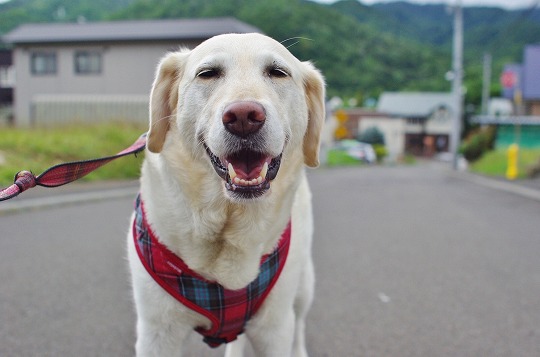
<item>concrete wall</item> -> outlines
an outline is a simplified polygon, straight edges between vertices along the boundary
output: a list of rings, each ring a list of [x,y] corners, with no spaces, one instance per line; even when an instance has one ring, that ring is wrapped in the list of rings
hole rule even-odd
[[[28,47],[17,47],[14,51],[14,60],[16,75],[16,81],[14,97],[15,106],[15,120],[17,126],[28,126],[39,122],[43,122],[43,118],[35,117],[38,113],[35,109],[36,99],[41,98],[39,103],[43,104],[43,95],[108,96],[132,96],[139,99],[141,95],[148,96],[150,91],[157,64],[162,56],[170,51],[177,50],[181,45],[192,48],[198,43],[191,43],[183,44],[158,42],[156,43],[120,43],[72,45],[44,45]],[[75,69],[75,62],[74,58],[76,51],[99,51],[102,55],[102,70],[100,74],[76,74]],[[36,51],[56,52],[57,62],[57,73],[48,75],[37,75],[31,73],[31,54]]]

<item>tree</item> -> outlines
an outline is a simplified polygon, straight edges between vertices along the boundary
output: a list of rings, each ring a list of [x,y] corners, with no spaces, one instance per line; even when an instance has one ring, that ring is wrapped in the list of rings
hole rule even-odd
[[[358,140],[361,142],[367,143],[373,145],[380,145],[384,146],[385,145],[385,141],[384,134],[376,127],[371,127],[369,128],[368,128],[358,135]]]

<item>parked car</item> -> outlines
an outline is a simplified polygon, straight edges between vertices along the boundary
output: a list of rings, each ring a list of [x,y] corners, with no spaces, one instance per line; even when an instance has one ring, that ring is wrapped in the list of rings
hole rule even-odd
[[[335,144],[334,149],[343,151],[347,153],[347,155],[353,158],[370,164],[376,162],[376,154],[372,146],[372,145],[354,140],[341,140]]]

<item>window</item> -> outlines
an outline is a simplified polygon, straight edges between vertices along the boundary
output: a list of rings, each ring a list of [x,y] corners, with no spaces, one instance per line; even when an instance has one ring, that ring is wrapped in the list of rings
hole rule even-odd
[[[102,61],[100,52],[82,51],[77,51],[74,58],[75,60],[75,74],[100,74],[102,70]]]
[[[31,54],[31,70],[32,74],[37,75],[47,75],[56,74],[57,70],[57,62],[56,53],[52,52],[36,52]]]
[[[12,66],[0,66],[0,88],[13,88],[15,85],[15,74],[14,67]]]

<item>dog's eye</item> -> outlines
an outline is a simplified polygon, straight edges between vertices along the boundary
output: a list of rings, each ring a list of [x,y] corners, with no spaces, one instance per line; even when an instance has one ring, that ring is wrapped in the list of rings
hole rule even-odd
[[[271,77],[280,78],[284,78],[289,76],[289,73],[285,70],[279,67],[272,67],[268,68],[268,75]]]
[[[197,74],[197,77],[205,79],[217,78],[218,77],[221,75],[221,71],[219,69],[215,68],[206,68],[208,69],[204,69],[200,70]]]

